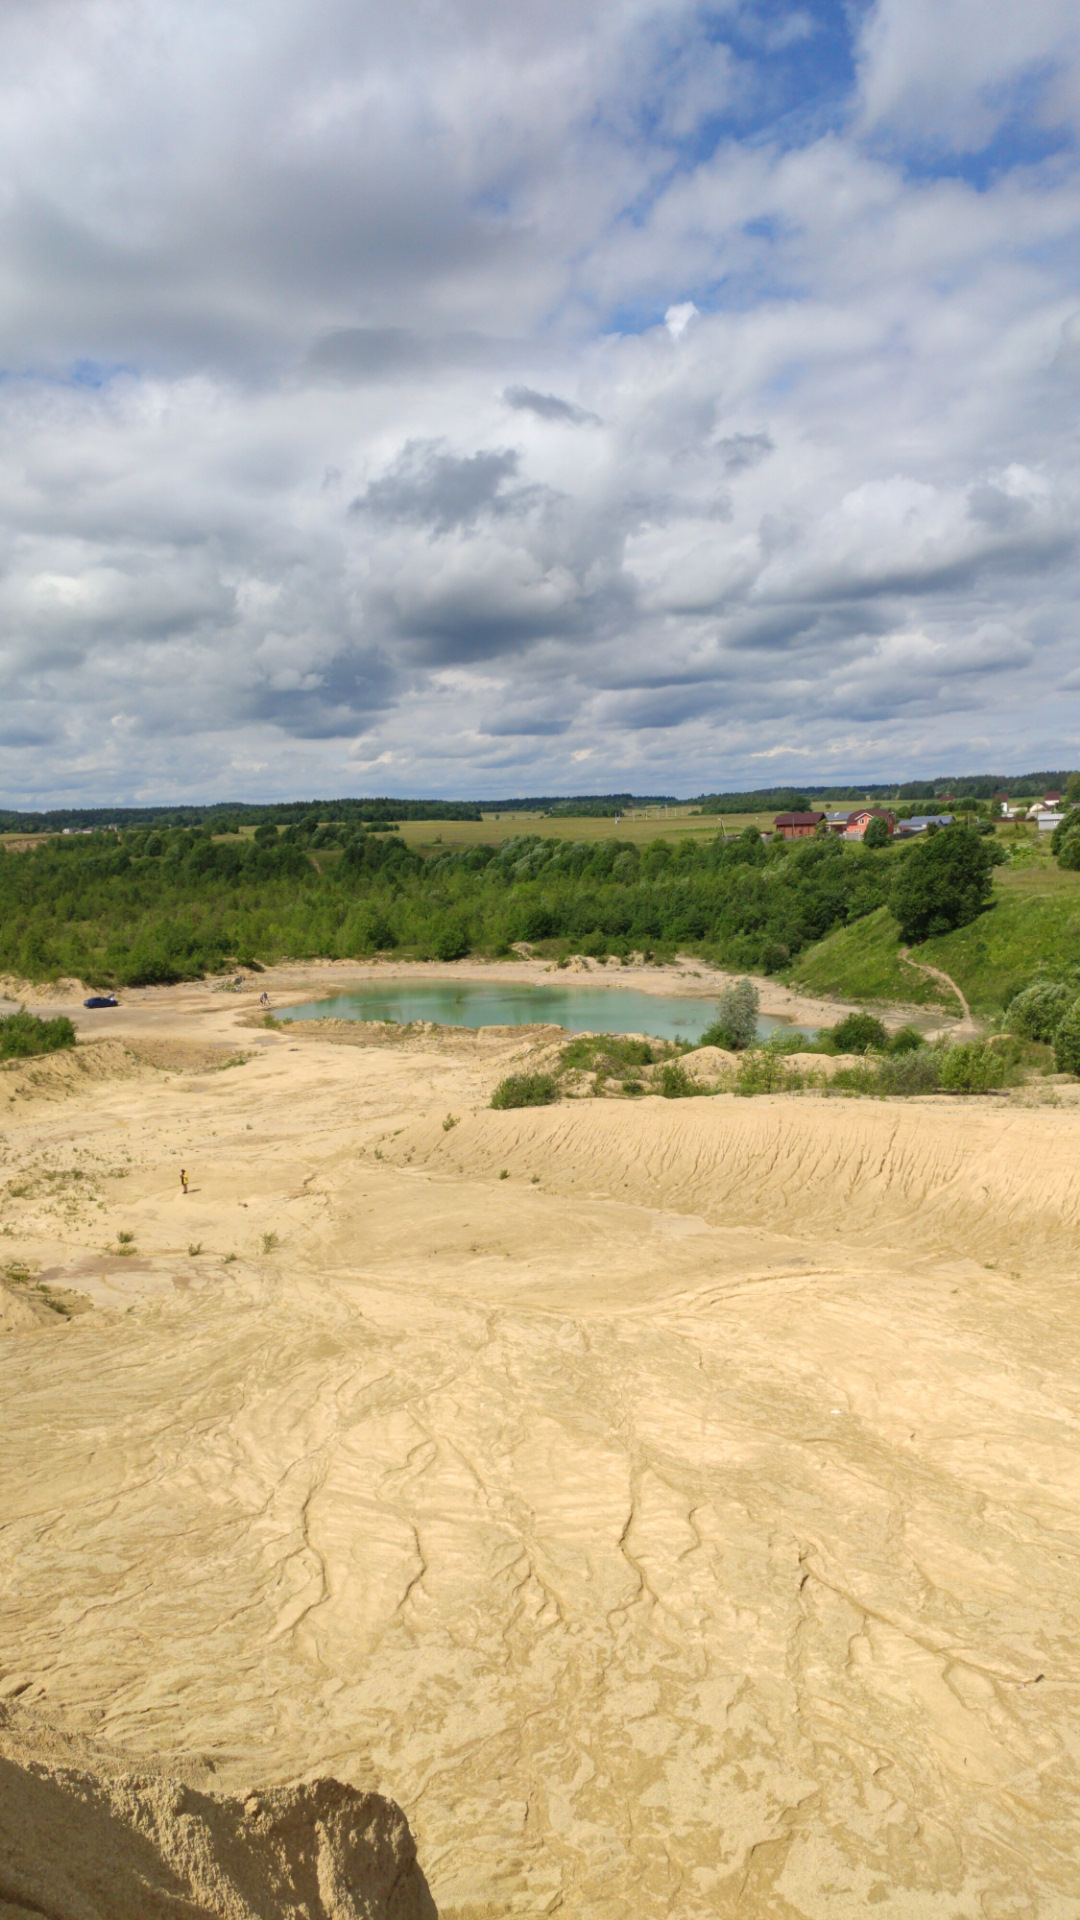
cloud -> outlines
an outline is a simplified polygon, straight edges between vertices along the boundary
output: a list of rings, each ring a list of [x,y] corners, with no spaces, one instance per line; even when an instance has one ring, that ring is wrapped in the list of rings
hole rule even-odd
[[[503,397],[508,406],[516,410],[531,412],[543,420],[563,422],[574,425],[600,425],[599,416],[555,395],[542,393],[523,385],[506,388]]]
[[[976,726],[983,761],[1080,761],[1074,663],[1080,509],[1071,432],[1080,355],[1074,265],[1080,222],[1080,170],[1063,134],[1076,105],[1073,14],[1056,0],[972,17],[966,1],[880,0],[850,17],[819,0],[780,13],[661,0],[500,11],[479,0],[418,16],[362,0],[276,0],[258,19],[199,0],[148,0],[137,10],[43,0],[0,11],[0,779],[7,798],[349,790],[362,775],[418,791],[596,786],[698,789],[847,752],[853,774],[960,766]]]

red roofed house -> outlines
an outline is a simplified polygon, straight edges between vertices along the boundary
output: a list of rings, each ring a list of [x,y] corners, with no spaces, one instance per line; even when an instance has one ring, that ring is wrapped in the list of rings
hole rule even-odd
[[[1062,799],[1062,794],[1058,791],[1047,791],[1043,797],[1044,804],[1048,806],[1055,806],[1059,805]]]
[[[774,818],[774,830],[780,832],[786,840],[812,836],[820,823],[826,821],[826,815],[819,811],[781,813]]]
[[[871,821],[876,817],[885,821],[889,835],[893,835],[895,828],[895,814],[890,810],[878,808],[865,808],[850,815],[844,831],[844,835],[861,841]]]

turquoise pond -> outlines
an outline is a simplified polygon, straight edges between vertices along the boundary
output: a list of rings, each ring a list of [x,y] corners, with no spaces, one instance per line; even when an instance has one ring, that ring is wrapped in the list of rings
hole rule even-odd
[[[433,981],[397,981],[363,987],[322,1000],[275,1010],[275,1017],[283,1021],[334,1018],[362,1021],[423,1021],[472,1027],[553,1023],[573,1032],[641,1033],[662,1039],[697,1040],[716,1017],[713,998],[663,997],[624,987]],[[778,1027],[810,1034],[817,1030],[797,1027],[777,1017],[761,1016],[757,1028],[762,1040]]]

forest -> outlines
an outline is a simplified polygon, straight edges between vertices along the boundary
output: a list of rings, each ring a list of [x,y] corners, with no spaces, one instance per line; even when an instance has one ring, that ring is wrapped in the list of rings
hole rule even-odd
[[[694,952],[731,968],[777,973],[806,946],[885,903],[900,852],[845,846],[826,836],[798,843],[767,843],[752,829],[735,839],[683,843],[571,842],[534,835],[427,856],[408,849],[395,832],[309,818],[284,829],[262,824],[253,837],[212,836],[207,827],[50,837],[31,850],[0,853],[0,968],[35,981],[67,974],[97,987],[169,983],[239,964],[315,956],[360,957],[385,951],[450,961],[474,951],[496,956],[525,941],[557,956],[574,951],[594,956]]]

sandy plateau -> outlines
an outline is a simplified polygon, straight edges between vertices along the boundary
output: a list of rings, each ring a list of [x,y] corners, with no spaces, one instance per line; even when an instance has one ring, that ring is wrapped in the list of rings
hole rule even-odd
[[[0,1263],[9,1273],[0,1356],[0,1694],[73,1740],[105,1742],[135,1769],[168,1761],[227,1797],[330,1777],[399,1803],[442,1920],[556,1913],[581,1920],[764,1916],[781,1920],[1076,1920],[1080,1903],[1080,1107],[1004,1099],[885,1102],[799,1096],[570,1101],[544,1110],[490,1111],[492,1086],[546,1043],[534,1030],[266,1031],[251,1022],[256,994],[162,990],[105,1015],[80,1014],[83,1046],[0,1072]]]

